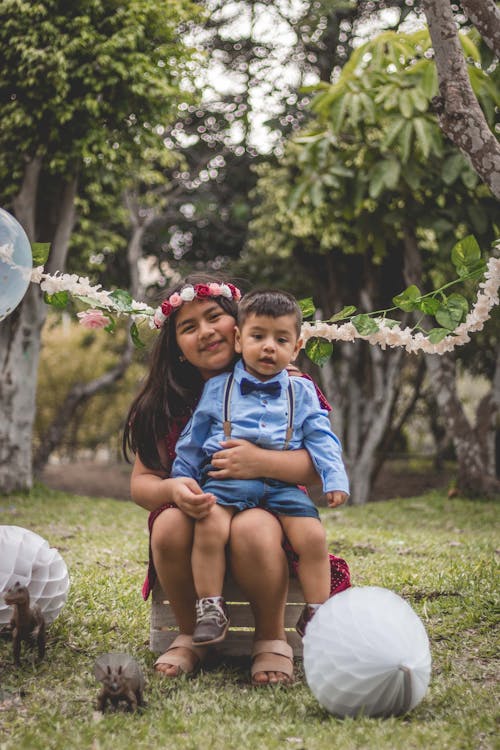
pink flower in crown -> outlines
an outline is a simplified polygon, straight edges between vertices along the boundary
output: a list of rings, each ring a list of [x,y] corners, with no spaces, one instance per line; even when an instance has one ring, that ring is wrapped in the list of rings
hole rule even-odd
[[[96,309],[90,309],[83,312],[78,313],[79,322],[84,328],[91,329],[100,329],[110,324],[110,318],[103,314],[102,310]]]
[[[239,289],[229,282],[227,285],[231,291],[233,299],[238,302],[241,298],[241,293]]]
[[[161,307],[161,311],[165,317],[168,317],[171,313],[173,309],[173,307],[170,301],[166,300],[164,301],[163,301],[160,307]]]
[[[174,293],[169,297],[168,301],[170,304],[172,308],[176,308],[182,305],[183,301],[179,293]]]
[[[216,283],[209,283],[208,287],[212,296],[220,296],[221,294],[221,289],[220,284]]]
[[[209,286],[205,284],[196,284],[195,287],[196,296],[200,299],[203,299],[211,296],[211,292]]]

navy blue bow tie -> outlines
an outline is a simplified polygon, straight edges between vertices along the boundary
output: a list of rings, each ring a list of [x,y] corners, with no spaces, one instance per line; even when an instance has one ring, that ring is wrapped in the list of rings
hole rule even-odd
[[[255,383],[244,377],[241,381],[240,386],[241,394],[246,395],[252,392],[256,391],[265,393],[273,398],[278,397],[281,393],[281,386],[279,382],[261,382]]]

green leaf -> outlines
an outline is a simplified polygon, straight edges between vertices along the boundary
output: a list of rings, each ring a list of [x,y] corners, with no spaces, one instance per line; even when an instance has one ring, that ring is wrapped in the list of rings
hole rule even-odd
[[[335,322],[349,317],[353,315],[357,308],[354,306],[345,306],[337,313],[332,316],[329,320],[329,322]]]
[[[141,339],[138,328],[135,322],[133,322],[130,328],[130,333],[133,343],[136,348],[141,349],[145,347],[145,345]]]
[[[399,97],[399,107],[402,114],[406,119],[410,119],[413,114],[413,103],[412,98],[409,91],[403,90]]]
[[[402,322],[394,319],[384,317],[383,320],[383,325],[391,329],[398,325]]]
[[[68,303],[69,297],[69,293],[66,291],[61,291],[53,294],[44,293],[44,301],[48,304],[52,306],[57,309],[64,309]]]
[[[401,131],[406,121],[402,118],[398,116],[397,118],[393,118],[391,123],[386,130],[386,134],[381,143],[381,148],[385,149],[390,147]]]
[[[395,190],[399,181],[401,169],[400,163],[393,159],[385,162],[386,166],[384,173],[384,181],[387,188],[391,190]]]
[[[454,330],[466,317],[469,307],[467,299],[461,295],[454,293],[449,296],[446,301],[436,313],[435,318],[440,326],[449,330]]]
[[[354,326],[358,332],[362,335],[369,335],[378,331],[379,327],[375,320],[366,314],[359,314],[361,315],[354,316],[351,321]]]
[[[333,352],[333,344],[325,339],[317,337],[315,337],[308,340],[305,347],[305,352],[311,361],[320,366],[323,366],[330,358]]]
[[[420,83],[421,89],[423,93],[429,100],[437,94],[438,88],[437,70],[433,61],[427,61],[427,64],[422,75]]]
[[[398,142],[401,148],[401,159],[403,163],[408,162],[411,154],[411,148],[413,140],[413,125],[411,121],[406,121],[402,130],[399,137]],[[411,188],[413,186],[409,183]]]
[[[435,297],[423,298],[419,304],[419,308],[423,313],[434,316],[441,307],[441,302]]]
[[[133,299],[129,292],[125,290],[117,289],[112,292],[109,296],[114,301],[114,305],[115,309],[122,311],[129,312],[133,309]]]
[[[305,180],[294,187],[289,196],[288,202],[289,208],[293,211],[297,208],[303,197],[308,187],[308,184]]]
[[[110,322],[104,328],[105,331],[109,333],[114,333],[116,329],[116,323],[113,317],[108,315],[107,316]]]
[[[385,185],[384,174],[385,162],[378,162],[373,169],[371,173],[369,187],[369,194],[372,199],[377,199],[382,191]]]
[[[443,181],[446,185],[450,185],[454,183],[464,169],[465,165],[464,158],[461,153],[455,153],[445,160],[441,173]]]
[[[420,290],[415,285],[411,285],[401,293],[393,298],[393,304],[403,311],[408,312],[419,309],[419,302],[417,301],[421,295]]]
[[[428,333],[428,338],[430,342],[436,344],[443,340],[446,336],[450,334],[449,330],[445,328],[432,328]]]
[[[33,266],[45,265],[50,251],[51,243],[34,243],[31,245],[33,261]]]
[[[451,258],[452,262],[457,269],[465,267],[467,269],[481,259],[481,252],[480,247],[476,239],[473,235],[469,235],[456,243],[451,252]]]
[[[302,313],[303,318],[306,319],[311,318],[314,314],[316,310],[313,299],[310,297],[297,300]]]
[[[418,143],[419,143],[424,158],[428,158],[431,148],[431,142],[429,134],[428,124],[424,118],[416,117],[413,122]]]

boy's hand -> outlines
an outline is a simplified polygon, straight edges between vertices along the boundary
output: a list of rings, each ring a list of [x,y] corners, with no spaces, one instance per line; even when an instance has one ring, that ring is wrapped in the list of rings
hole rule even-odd
[[[336,507],[341,505],[345,503],[350,495],[342,491],[336,490],[337,491],[332,491],[325,493],[327,501],[329,507]]]

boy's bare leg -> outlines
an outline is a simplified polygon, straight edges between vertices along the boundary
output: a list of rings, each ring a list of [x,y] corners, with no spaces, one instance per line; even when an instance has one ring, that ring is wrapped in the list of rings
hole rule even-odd
[[[208,515],[195,523],[194,538],[191,558],[191,562],[196,593],[198,598],[221,596],[223,585],[226,565],[225,548],[229,540],[231,520],[235,512],[234,508],[215,504]]]
[[[330,594],[330,565],[325,531],[319,519],[308,517],[302,517],[280,516],[280,520],[286,535],[299,558],[298,567],[298,575],[306,603],[311,604],[319,604],[325,602]]]

